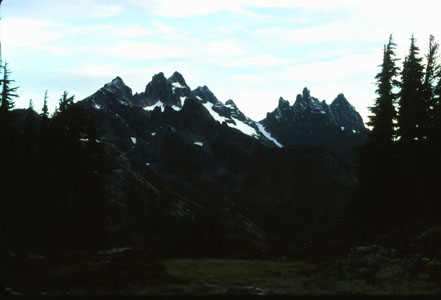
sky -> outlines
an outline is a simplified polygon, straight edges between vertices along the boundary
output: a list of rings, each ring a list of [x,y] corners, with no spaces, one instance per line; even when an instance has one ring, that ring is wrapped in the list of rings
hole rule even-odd
[[[27,107],[31,98],[37,111],[41,109],[45,91],[48,90],[50,111],[54,110],[63,91],[74,94],[76,100],[82,100],[119,75],[134,92],[143,92],[154,74],[163,72],[167,78],[176,70],[182,74],[190,88],[206,85],[223,102],[231,98],[245,114],[256,121],[263,119],[267,112],[274,110],[281,96],[292,103],[305,86],[311,90],[311,95],[330,104],[339,93],[344,93],[349,102],[359,111],[365,122],[375,98],[375,77],[381,63],[383,47],[391,33],[398,45],[397,54],[402,60],[408,51],[411,34],[415,35],[422,57],[426,53],[430,33],[439,39],[441,35],[441,27],[438,19],[441,4],[439,0],[400,1],[392,0],[226,0],[218,1],[190,0],[4,0],[1,7],[1,32],[2,56],[9,64],[20,98],[16,100],[16,108]]]

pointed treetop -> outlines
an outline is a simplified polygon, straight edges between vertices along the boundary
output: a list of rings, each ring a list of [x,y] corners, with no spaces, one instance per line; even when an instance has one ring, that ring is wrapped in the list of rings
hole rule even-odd
[[[67,109],[73,105],[74,97],[75,96],[71,96],[69,97],[67,92],[65,91],[64,90],[62,97],[59,101],[59,111],[62,112],[66,111]]]
[[[14,107],[15,105],[13,99],[14,98],[19,96],[15,93],[18,88],[19,87],[11,87],[11,83],[15,81],[9,78],[10,73],[11,73],[8,67],[8,64],[5,60],[5,63],[3,67],[3,79],[0,80],[1,82],[2,87],[1,96],[1,110],[4,111],[8,111]]]
[[[45,93],[43,106],[42,111],[41,117],[42,116],[44,118],[48,118],[49,115],[47,103],[48,96],[48,92],[46,89]]]

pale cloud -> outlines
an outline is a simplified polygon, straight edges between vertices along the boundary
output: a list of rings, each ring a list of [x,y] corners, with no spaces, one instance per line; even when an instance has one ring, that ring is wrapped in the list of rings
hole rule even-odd
[[[356,75],[360,75],[374,77],[377,70],[377,65],[380,64],[382,56],[382,50],[381,49],[372,53],[364,54],[357,54],[344,56],[334,60],[297,65],[293,65],[284,67],[285,74],[293,79],[307,81],[305,82],[319,83],[325,81],[334,81],[343,79],[350,80]]]
[[[230,0],[217,1],[195,0],[186,1],[178,0],[152,0],[148,1],[140,0],[128,0],[131,4],[147,8],[149,12],[155,15],[170,17],[189,17],[197,15],[212,14],[223,10],[238,11],[242,10],[240,1]]]
[[[296,1],[288,0],[273,0],[269,1],[265,0],[244,0],[242,4],[247,6],[264,7],[271,7],[294,8],[298,8],[317,9],[322,10],[327,9],[325,10],[332,9],[337,9],[343,6],[353,3],[353,0],[335,0],[331,1],[327,0],[294,0]]]
[[[250,83],[257,83],[261,82],[261,77],[256,75],[248,74],[236,74],[229,77],[229,80],[233,82]]]
[[[130,27],[118,29],[111,32],[112,35],[118,38],[136,38],[148,36],[154,34],[154,31],[145,28],[140,26],[130,26]]]
[[[286,8],[298,8],[316,10],[326,10],[335,9],[354,2],[350,0],[316,0],[312,1],[308,0],[274,0],[270,1],[266,0],[229,0],[217,1],[195,0],[189,0],[185,1],[179,0],[152,0],[148,1],[142,0],[129,0],[130,4],[146,8],[151,13],[155,15],[170,17],[188,17],[200,15],[213,14],[222,11],[228,11],[260,18],[267,18],[267,15],[257,13],[247,10],[247,8],[267,8],[271,7]]]
[[[259,55],[248,57],[239,58],[225,63],[221,66],[228,67],[276,67],[278,66],[287,64],[289,61],[285,59],[278,58],[274,56],[266,54],[261,54],[263,55]]]
[[[228,57],[239,55],[244,55],[248,53],[247,49],[243,46],[236,42],[232,40],[220,40],[222,41],[210,42],[199,42],[200,46],[204,52],[208,55],[213,56],[230,56]]]
[[[120,71],[121,65],[119,64],[100,64],[100,65],[81,67],[75,68],[74,74],[75,73],[90,76],[106,77],[112,74],[116,74]]]
[[[141,61],[150,60],[173,59],[185,58],[189,56],[187,50],[182,48],[176,43],[169,43],[137,42],[116,42],[114,46],[104,47],[100,49],[95,49],[99,53],[106,53],[125,60],[136,60]]]
[[[53,29],[58,25],[50,21],[31,19],[24,19],[12,18],[2,20],[3,32],[2,43],[12,47],[26,47],[39,46],[54,41],[65,34],[64,33]]]

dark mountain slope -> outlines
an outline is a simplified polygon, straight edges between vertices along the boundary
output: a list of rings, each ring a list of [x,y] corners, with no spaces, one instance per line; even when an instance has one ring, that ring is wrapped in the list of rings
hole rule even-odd
[[[265,249],[266,239],[272,244],[288,244],[296,240],[309,238],[323,231],[329,226],[348,198],[356,181],[351,164],[344,156],[322,148],[300,147],[281,148],[265,136],[260,129],[262,125],[251,120],[238,110],[233,100],[221,103],[207,87],[200,87],[192,92],[182,77],[177,71],[167,81],[161,72],[147,85],[146,92],[128,97],[128,88],[118,78],[80,103],[95,121],[108,154],[117,164],[108,183],[110,232],[113,240],[118,243],[153,243],[162,247],[180,249],[209,248],[213,251],[246,251],[243,249]],[[228,250],[219,246],[228,240]],[[303,118],[298,111],[298,119],[311,118],[307,113]],[[200,226],[206,229],[197,231]]]

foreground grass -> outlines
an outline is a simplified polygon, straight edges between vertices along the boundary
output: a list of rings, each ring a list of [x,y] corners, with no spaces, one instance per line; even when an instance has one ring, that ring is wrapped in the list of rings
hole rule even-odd
[[[337,295],[370,294],[377,295],[384,294],[407,295],[414,294],[418,295],[439,294],[436,283],[410,278],[401,267],[394,265],[378,269],[372,276],[349,274],[337,274],[328,268],[301,262],[242,260],[196,259],[170,259],[165,262],[169,274],[177,279],[182,283],[153,286],[137,291],[138,295]]]
[[[83,252],[62,254],[45,258],[21,257],[17,256],[10,261],[6,285],[8,294],[19,293],[25,295],[346,295],[363,294],[380,295],[384,294],[403,295],[420,295],[441,294],[441,261],[437,256],[429,257],[420,255],[406,256],[397,256],[394,250],[376,245],[359,247],[345,255],[317,263],[298,261],[219,259],[173,259],[163,260],[142,249],[121,248],[103,252]]]

